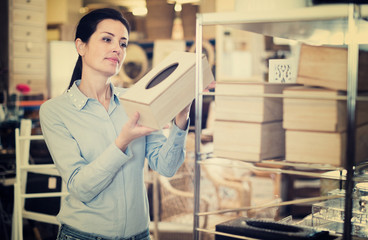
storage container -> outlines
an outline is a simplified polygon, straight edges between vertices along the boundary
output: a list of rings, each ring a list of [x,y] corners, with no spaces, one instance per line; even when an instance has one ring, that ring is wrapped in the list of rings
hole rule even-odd
[[[129,116],[132,116],[137,110],[140,114],[139,124],[156,129],[160,129],[170,122],[177,114],[193,101],[195,94],[195,74],[196,54],[187,52],[173,52],[150,71],[124,94],[120,98],[121,102]],[[214,78],[208,62],[205,56],[202,57],[203,69],[203,90],[214,80]]]
[[[308,131],[286,130],[286,161],[305,163],[312,163],[329,164],[327,165],[346,167],[346,161],[352,161],[352,159],[346,159],[346,132],[326,132]],[[368,159],[368,124],[356,128],[356,142],[355,163],[357,164]]]
[[[324,87],[337,90],[347,90],[347,75],[348,52],[347,48],[339,47],[313,46],[302,44],[300,52],[297,81],[299,83],[307,85]],[[368,90],[368,72],[366,67],[368,63],[368,54],[364,51],[360,51],[358,68],[358,90]]]
[[[215,122],[214,135],[214,155],[217,157],[239,159],[252,162],[255,162],[266,159],[270,159],[283,157],[285,153],[285,142],[284,131],[282,127],[282,121],[278,121],[263,123],[240,122],[216,120]]]
[[[302,130],[320,131],[341,132],[346,130],[347,124],[347,120],[346,116],[347,112],[347,104],[346,100],[338,100],[333,98],[341,96],[346,96],[345,92],[321,88],[300,86],[298,87],[292,87],[284,89],[283,94],[284,92],[283,121],[283,125],[284,129]],[[357,125],[359,126],[368,123],[368,101],[359,101],[357,104]],[[308,97],[315,97],[315,99],[307,98]],[[302,98],[291,98],[294,96]],[[327,97],[332,99],[322,99]]]
[[[265,83],[226,82],[216,82],[216,89],[215,106],[216,110],[216,119],[221,120],[241,121],[252,122],[265,122],[282,120],[283,111],[282,106],[283,108],[282,98],[255,96],[261,94],[281,94],[285,87],[295,86],[295,84]]]

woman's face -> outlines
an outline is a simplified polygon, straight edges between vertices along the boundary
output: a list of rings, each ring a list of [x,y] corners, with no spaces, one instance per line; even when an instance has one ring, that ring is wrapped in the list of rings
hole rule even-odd
[[[125,26],[119,21],[111,19],[102,20],[97,26],[95,31],[91,36],[87,44],[78,39],[76,41],[76,45],[78,52],[82,57],[83,61],[83,73],[86,73],[90,76],[102,75],[106,77],[111,77],[119,72],[126,55],[126,49],[128,42],[128,32]]]

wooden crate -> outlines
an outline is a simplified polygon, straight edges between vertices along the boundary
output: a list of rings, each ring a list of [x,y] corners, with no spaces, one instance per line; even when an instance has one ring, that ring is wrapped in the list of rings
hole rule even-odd
[[[256,162],[265,159],[279,158],[284,156],[285,143],[284,138],[284,131],[282,127],[282,121],[278,121],[266,123],[259,123],[241,122],[216,120],[215,122],[214,135],[214,153],[216,157],[221,157],[245,160],[252,162]]]
[[[303,44],[301,47],[300,54],[298,72],[297,83],[314,86],[318,86],[338,90],[347,90],[347,65],[348,53],[346,48],[318,46],[312,46]],[[360,50],[359,59],[358,84],[358,90],[368,90],[368,72],[366,67],[368,63],[368,53]]]
[[[340,132],[328,132],[306,131],[302,131],[286,130],[286,161],[293,162],[328,164],[334,166],[340,166],[345,167],[346,159],[346,132],[338,133]],[[356,163],[359,163],[367,159],[368,155],[368,124],[367,124],[357,128],[356,135]]]
[[[258,94],[281,94],[284,88],[288,86],[295,86],[295,84],[264,83],[227,82],[216,82],[216,95],[215,99],[216,115],[216,119],[223,120],[253,122],[260,122],[277,121],[282,120],[282,105],[282,98],[252,97],[228,96],[221,96],[221,94],[241,95]]]
[[[308,99],[287,98],[287,96],[297,96],[304,97],[302,96],[321,97],[335,97],[347,94],[344,92],[330,89],[302,86],[285,88],[283,92],[286,97],[284,100],[283,113],[283,126],[285,129],[302,130],[321,131],[340,132],[345,131],[347,123],[346,120],[347,108],[347,104],[345,100]],[[361,101],[357,103],[357,125],[362,125],[368,122],[368,101]]]
[[[156,129],[160,129],[168,123],[182,110],[191,103],[195,96],[195,74],[196,54],[187,52],[173,52],[149,72],[125,93],[120,98],[121,102],[129,116],[132,116],[137,110],[140,114],[139,124]],[[205,55],[202,59],[203,65],[203,88],[207,87],[214,79],[214,78]]]

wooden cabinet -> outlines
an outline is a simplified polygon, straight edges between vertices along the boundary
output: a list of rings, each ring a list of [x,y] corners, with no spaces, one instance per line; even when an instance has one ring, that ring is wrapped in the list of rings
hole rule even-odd
[[[0,10],[5,20],[1,22],[2,33],[1,38],[2,41],[1,54],[2,65],[7,73],[3,75],[5,83],[1,88],[8,91],[9,95],[17,93],[16,86],[19,84],[25,84],[29,85],[31,90],[28,94],[37,95],[42,93],[45,99],[48,93],[47,82],[47,53],[46,30],[46,0],[11,0],[7,1],[2,1]]]

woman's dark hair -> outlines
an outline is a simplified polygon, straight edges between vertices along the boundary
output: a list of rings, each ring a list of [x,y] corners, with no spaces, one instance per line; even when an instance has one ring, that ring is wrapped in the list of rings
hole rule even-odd
[[[109,19],[120,21],[127,29],[128,33],[130,33],[130,26],[128,21],[123,17],[122,13],[114,9],[107,8],[100,9],[94,10],[82,17],[78,23],[76,31],[75,40],[79,38],[85,43],[89,43],[88,42],[91,36],[96,30],[97,26],[102,20]],[[82,59],[79,54],[72,76],[68,89],[72,86],[75,80],[81,79],[82,69]]]

